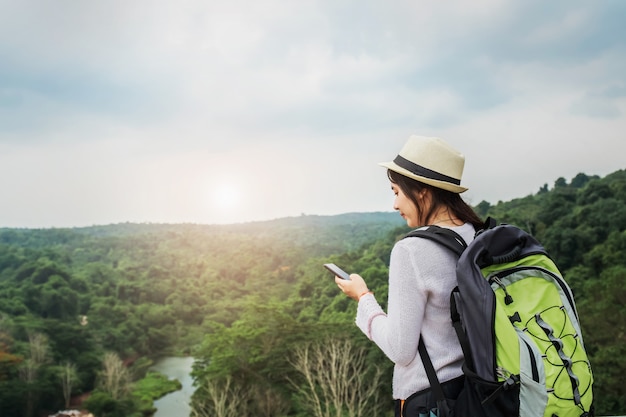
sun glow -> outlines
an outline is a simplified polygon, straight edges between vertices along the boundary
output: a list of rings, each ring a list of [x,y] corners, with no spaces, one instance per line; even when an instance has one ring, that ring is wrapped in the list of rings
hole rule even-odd
[[[213,190],[212,197],[212,201],[214,206],[222,210],[227,210],[237,208],[241,203],[242,199],[242,195],[240,190],[235,186],[231,184],[223,184],[218,186]]]

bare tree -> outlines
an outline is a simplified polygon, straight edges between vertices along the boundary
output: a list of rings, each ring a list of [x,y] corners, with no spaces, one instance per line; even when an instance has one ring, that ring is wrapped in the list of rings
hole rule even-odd
[[[292,405],[278,392],[265,384],[266,385],[261,385],[255,384],[250,393],[253,399],[253,402],[255,409],[250,415],[257,415],[267,417],[286,415]]]
[[[130,393],[131,387],[131,376],[129,371],[117,354],[113,352],[107,352],[104,356],[102,364],[103,364],[103,369],[100,373],[99,378],[99,387],[104,391],[110,394],[113,399],[118,400],[123,398]]]
[[[77,378],[76,365],[68,361],[64,365],[59,368],[59,375],[61,382],[65,403],[65,407],[69,408],[71,396],[72,389],[73,385],[77,382]]]
[[[23,380],[27,382],[35,382],[39,368],[48,361],[48,339],[44,334],[38,333],[31,333],[29,336],[29,355],[25,361],[20,371],[20,374]]]
[[[192,410],[192,417],[235,417],[247,415],[246,409],[250,394],[234,384],[230,375],[225,378],[207,380],[199,389],[203,391],[206,395],[201,396],[206,399],[201,403],[195,404]]]
[[[28,384],[25,415],[28,417],[33,415],[38,399],[38,393],[33,384],[37,381],[39,369],[48,362],[48,339],[44,334],[38,333],[31,333],[29,336],[29,349],[28,356],[22,363],[19,370],[20,378]]]
[[[334,339],[315,343],[296,349],[290,362],[303,377],[305,382],[304,386],[293,381],[290,382],[302,396],[306,409],[315,417],[359,417],[383,414],[384,405],[380,400],[380,386],[384,370],[377,366],[371,367],[366,360],[367,349],[363,348],[356,348],[350,340],[340,340]]]

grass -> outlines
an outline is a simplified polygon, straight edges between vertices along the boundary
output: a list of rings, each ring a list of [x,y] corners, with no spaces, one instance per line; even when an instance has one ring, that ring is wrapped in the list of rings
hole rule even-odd
[[[154,414],[156,410],[154,406],[153,402],[167,394],[181,389],[182,385],[179,380],[174,379],[170,380],[167,376],[157,372],[149,371],[144,378],[138,381],[134,384],[133,395],[139,403],[141,413],[145,416],[150,416]]]

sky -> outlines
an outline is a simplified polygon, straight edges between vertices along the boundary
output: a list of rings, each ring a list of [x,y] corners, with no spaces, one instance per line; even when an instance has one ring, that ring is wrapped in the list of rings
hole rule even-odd
[[[569,181],[579,173],[603,176],[626,167],[626,4],[620,0],[585,1],[409,0],[176,0],[91,0],[0,0],[0,227],[39,228],[79,227],[127,222],[225,224],[307,215],[332,215],[350,212],[393,211],[393,196],[381,162],[393,159],[411,134],[441,137],[467,157],[462,183],[470,189],[462,195],[468,203],[507,201],[532,194],[562,177]]]

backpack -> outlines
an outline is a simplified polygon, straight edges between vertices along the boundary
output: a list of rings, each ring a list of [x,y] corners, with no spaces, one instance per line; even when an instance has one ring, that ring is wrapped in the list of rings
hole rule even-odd
[[[459,255],[456,271],[458,284],[451,294],[450,313],[464,356],[463,372],[465,376],[464,386],[457,400],[446,400],[421,337],[419,349],[438,407],[437,416],[474,417],[518,416],[523,417],[592,417],[594,413],[592,388],[593,376],[585,348],[572,292],[544,248],[534,237],[517,227],[505,224],[498,225],[490,217],[469,245],[456,233],[449,229],[432,226],[417,229],[404,236],[427,238],[438,242]]]

